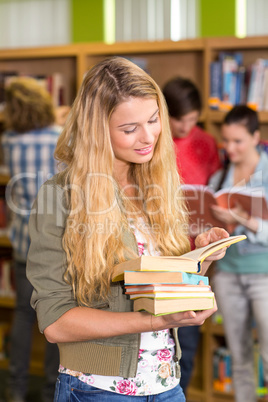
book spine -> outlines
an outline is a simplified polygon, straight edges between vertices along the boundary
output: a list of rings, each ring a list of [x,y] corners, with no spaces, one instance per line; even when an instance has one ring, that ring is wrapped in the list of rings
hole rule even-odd
[[[238,65],[236,60],[235,57],[229,56],[223,60],[222,69],[223,73],[222,82],[223,82],[222,87],[222,96],[221,109],[224,110],[230,110],[233,105],[235,104],[236,84],[237,73],[238,69]]]
[[[221,98],[221,64],[219,61],[215,61],[210,63],[210,90],[209,103],[209,107],[212,109],[219,109],[220,102]]]
[[[209,285],[209,280],[207,276],[198,275],[184,272],[182,272],[183,282],[185,284],[198,285],[200,281],[203,281],[204,285]]]
[[[232,379],[231,361],[231,357],[230,353],[228,349],[224,347],[219,347],[214,351],[213,358],[213,386],[214,390],[224,392],[231,392],[233,388]]]
[[[237,73],[236,86],[235,104],[240,105],[238,104],[243,104],[246,102],[245,95],[245,72],[246,70],[244,66],[240,66]]]

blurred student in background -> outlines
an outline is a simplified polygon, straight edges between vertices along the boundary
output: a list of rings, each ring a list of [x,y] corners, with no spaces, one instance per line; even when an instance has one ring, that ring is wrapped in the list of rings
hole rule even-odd
[[[252,325],[253,318],[257,327],[258,339],[264,370],[264,379],[268,385],[268,323],[267,319],[268,303],[267,291],[268,287],[268,220],[263,220],[248,213],[238,204],[232,209],[224,209],[218,206],[213,206],[213,213],[221,221],[235,226],[233,235],[246,234],[248,239],[228,249],[225,257],[216,264],[217,269],[213,279],[214,290],[222,317],[228,346],[231,352],[233,378],[236,402],[253,402],[257,400],[255,389],[254,374]],[[259,152],[258,145],[260,137],[258,117],[256,112],[244,105],[240,105],[233,108],[225,117],[222,128],[222,139],[229,161],[225,169],[214,174],[210,181],[214,189],[229,188],[246,189],[255,193],[256,187],[260,193],[260,187],[268,202],[268,155],[264,152]]]
[[[220,166],[218,151],[216,141],[212,136],[197,125],[200,116],[202,105],[200,93],[194,83],[187,79],[180,77],[176,77],[165,84],[163,91],[168,107],[170,124],[174,142],[177,158],[177,164],[179,172],[185,184],[207,184],[210,177]]]
[[[176,153],[178,170],[184,184],[201,184],[206,185],[211,175],[220,168],[219,156],[216,142],[214,138],[197,125],[200,115],[202,107],[201,97],[197,88],[193,82],[187,79],[180,77],[175,77],[166,83],[163,89],[163,93],[168,107],[170,125]],[[199,327],[184,327],[179,329],[179,339],[182,351],[181,366],[181,385],[185,393],[191,377],[195,355],[199,340]],[[192,247],[194,247],[194,242],[192,238]]]
[[[22,402],[26,401],[32,340],[33,326],[36,320],[36,314],[30,305],[30,300],[33,288],[26,276],[26,259],[30,242],[28,234],[28,221],[32,204],[42,183],[57,172],[56,163],[53,156],[58,137],[61,131],[59,126],[54,125],[55,115],[51,98],[48,92],[44,89],[33,78],[16,78],[6,87],[6,101],[5,114],[7,125],[7,129],[3,136],[2,141],[5,163],[9,169],[11,179],[7,188],[6,198],[12,214],[10,229],[10,238],[13,249],[14,268],[16,292],[16,304],[11,335],[9,375],[7,395],[8,401],[15,402]],[[46,382],[43,394],[43,402],[52,402],[59,363],[58,349],[56,344],[46,344],[45,367]],[[61,110],[58,115],[62,117]]]

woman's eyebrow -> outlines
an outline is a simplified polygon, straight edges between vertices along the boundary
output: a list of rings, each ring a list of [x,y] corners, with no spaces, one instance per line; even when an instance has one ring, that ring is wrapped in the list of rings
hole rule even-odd
[[[136,125],[139,123],[137,122],[133,122],[131,123],[125,123],[121,125],[118,126],[118,128],[125,126]],[[159,111],[159,108],[158,108],[149,119],[149,120],[153,118]]]
[[[151,119],[159,112],[159,108],[158,108],[149,119],[150,120]]]

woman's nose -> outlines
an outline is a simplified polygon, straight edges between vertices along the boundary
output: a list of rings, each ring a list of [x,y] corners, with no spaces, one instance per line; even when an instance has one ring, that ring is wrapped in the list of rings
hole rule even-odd
[[[151,128],[147,126],[143,127],[142,127],[140,139],[140,142],[148,144],[151,144],[153,141],[154,136],[153,135]]]

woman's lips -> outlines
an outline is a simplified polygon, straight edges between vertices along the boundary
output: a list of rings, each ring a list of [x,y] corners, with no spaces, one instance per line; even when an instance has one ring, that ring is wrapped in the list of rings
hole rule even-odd
[[[150,146],[143,148],[139,149],[135,149],[135,152],[141,155],[145,155],[149,154],[152,150],[153,149],[153,145],[150,145]]]

